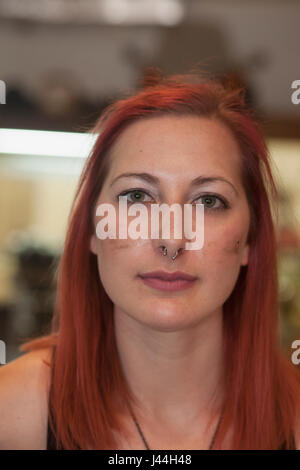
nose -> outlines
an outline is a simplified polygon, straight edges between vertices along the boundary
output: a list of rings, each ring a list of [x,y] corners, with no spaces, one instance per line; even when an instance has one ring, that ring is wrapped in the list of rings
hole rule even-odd
[[[165,256],[174,260],[175,260],[184,249],[184,245],[181,241],[181,243],[168,243],[171,241],[167,240],[162,240],[161,243],[157,243],[155,244],[155,248],[158,253],[162,253]]]
[[[167,259],[169,259],[174,256],[174,259],[182,253],[184,249],[185,245],[185,239],[183,233],[183,227],[180,227],[180,223],[173,224],[170,219],[170,230],[165,232],[164,233],[160,226],[159,237],[152,240],[153,247],[156,253],[160,254],[165,254]]]

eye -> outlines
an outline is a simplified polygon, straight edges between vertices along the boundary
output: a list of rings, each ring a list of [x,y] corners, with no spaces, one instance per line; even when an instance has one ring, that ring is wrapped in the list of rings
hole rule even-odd
[[[125,191],[118,195],[117,199],[119,199],[120,196],[132,195],[133,197],[133,199],[132,200],[128,200],[128,202],[136,203],[137,202],[150,202],[143,199],[143,196],[147,196],[150,197],[145,191],[137,189],[132,189],[134,190]]]
[[[202,200],[205,202],[201,202],[205,207],[205,209],[218,210],[220,210],[227,209],[229,206],[227,202],[218,196],[216,195],[205,194],[205,195],[199,197],[196,201],[198,200]],[[218,204],[216,206],[216,202],[217,200]]]

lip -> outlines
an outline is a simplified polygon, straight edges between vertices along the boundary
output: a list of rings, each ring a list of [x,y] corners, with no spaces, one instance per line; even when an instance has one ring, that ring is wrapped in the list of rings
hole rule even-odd
[[[143,278],[155,278],[160,279],[166,281],[185,280],[189,281],[193,281],[197,278],[196,277],[180,271],[172,272],[169,273],[165,271],[152,271],[154,272],[150,272],[139,274]]]
[[[197,278],[186,273],[181,272],[177,271],[173,273],[168,273],[164,271],[153,271],[155,272],[145,273],[139,276],[144,283],[149,286],[156,289],[166,291],[176,291],[186,289],[192,287],[194,283]]]

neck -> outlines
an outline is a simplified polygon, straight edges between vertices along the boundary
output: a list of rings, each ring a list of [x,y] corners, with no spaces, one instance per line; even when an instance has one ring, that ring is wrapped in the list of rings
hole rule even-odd
[[[116,341],[123,370],[128,383],[138,401],[139,407],[137,418],[150,419],[165,426],[176,427],[187,425],[191,426],[193,422],[199,423],[199,418],[206,416],[209,412],[215,412],[217,407],[221,404],[222,394],[222,310],[217,311],[203,319],[199,324],[188,329],[170,332],[154,330],[134,319],[125,313],[115,308],[114,313]]]

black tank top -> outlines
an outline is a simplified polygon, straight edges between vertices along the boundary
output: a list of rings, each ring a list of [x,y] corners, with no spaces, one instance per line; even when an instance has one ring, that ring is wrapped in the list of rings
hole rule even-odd
[[[55,437],[52,432],[48,422],[47,442],[47,450],[57,450],[56,438]],[[286,450],[286,442],[285,442],[277,449],[280,450]],[[294,437],[293,438],[293,446],[292,450],[296,450],[296,447]],[[63,447],[61,450],[65,450]],[[79,450],[81,449],[76,449]]]

